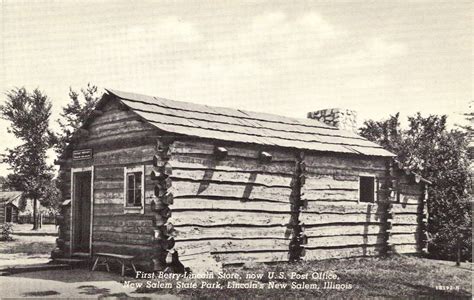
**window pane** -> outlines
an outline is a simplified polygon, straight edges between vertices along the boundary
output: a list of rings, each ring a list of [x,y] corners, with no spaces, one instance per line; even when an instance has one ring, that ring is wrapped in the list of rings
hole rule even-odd
[[[360,202],[374,202],[374,193],[375,189],[374,182],[374,177],[361,176],[360,178],[359,195],[360,199],[359,197]]]
[[[134,200],[135,178],[134,180],[135,175],[133,174],[127,174],[127,204],[129,205],[133,205],[134,201]]]
[[[142,183],[143,173],[141,172],[135,172],[131,173],[127,173],[126,178],[127,178],[126,183],[126,206],[141,207],[142,205]]]
[[[135,177],[135,185],[136,189],[141,189],[142,177],[142,173],[140,172],[136,172],[138,173],[134,173]]]
[[[135,189],[135,206],[141,206],[141,189],[137,189],[136,191]]]
[[[134,190],[128,190],[127,193],[127,204],[129,205],[133,205]]]

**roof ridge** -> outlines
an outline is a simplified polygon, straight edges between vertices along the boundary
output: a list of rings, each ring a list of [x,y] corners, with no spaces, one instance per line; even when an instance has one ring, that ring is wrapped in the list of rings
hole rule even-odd
[[[138,94],[126,92],[111,89],[103,88],[107,91],[119,97],[119,98],[126,99],[130,101],[136,101],[140,102],[140,100],[121,97],[119,94],[128,94],[132,95],[149,97],[159,101],[160,100],[168,101],[183,104],[193,105],[213,109],[222,109],[229,110],[242,113],[246,119],[255,120],[285,124],[296,125],[307,127],[320,128],[337,131],[338,130],[345,131],[335,127],[331,126],[319,121],[318,120],[300,117],[290,117],[272,113],[252,111],[235,108],[202,104],[159,97],[142,94]],[[158,103],[150,103],[145,101],[141,101],[141,102],[155,105],[166,108],[171,108],[177,110],[189,111],[192,112],[205,113],[213,115],[219,115],[231,117],[238,117],[238,116],[229,114],[225,114],[217,112],[212,112],[208,111],[204,112],[183,108],[171,107]],[[304,123],[293,123],[281,121],[277,121],[254,117],[250,116],[248,113],[262,114],[263,115],[278,117],[282,117],[296,121],[304,121]],[[313,124],[306,124],[308,123],[315,123]]]
[[[256,112],[224,107],[218,107],[173,100],[157,97],[118,91],[110,89],[104,89],[123,105],[127,107],[144,121],[163,131],[209,139],[292,148],[323,152],[347,153],[372,156],[395,156],[377,144],[355,133],[324,124],[316,120],[281,116],[273,114]],[[102,99],[107,102],[108,97]]]

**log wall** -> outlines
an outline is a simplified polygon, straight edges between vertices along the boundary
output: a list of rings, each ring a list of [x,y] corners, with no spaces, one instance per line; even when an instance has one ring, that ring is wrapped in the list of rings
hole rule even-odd
[[[153,182],[150,177],[150,173],[153,168],[152,163],[152,158],[155,152],[155,143],[148,137],[156,131],[151,126],[144,123],[131,111],[122,110],[117,104],[110,103],[103,108],[103,114],[96,117],[88,127],[88,135],[77,140],[74,144],[73,149],[92,149],[93,159],[73,161],[70,155],[60,167],[59,176],[61,183],[61,192],[64,199],[71,199],[71,168],[77,168],[94,166],[93,191],[93,215],[92,244],[93,252],[110,252],[124,254],[138,255],[139,260],[148,260],[154,253],[154,248],[152,244],[154,229],[154,217],[150,209],[150,204],[153,198]],[[144,214],[126,214],[124,210],[124,167],[145,166],[145,205]],[[71,205],[68,201],[63,207],[60,220],[60,231],[58,247],[61,252],[54,255],[69,255],[71,227]]]
[[[427,219],[426,210],[426,204],[427,192],[425,184],[415,182],[415,176],[408,174],[401,170],[392,171],[396,180],[396,188],[391,199],[391,204],[389,209],[388,228],[389,235],[388,242],[389,250],[395,253],[420,253],[425,250],[426,245],[425,228]]]
[[[367,203],[359,202],[359,176],[365,174],[376,175],[376,184],[385,179],[386,175],[386,161],[381,158],[355,158],[324,154],[307,154],[304,158],[305,170],[303,175],[307,178],[301,188],[302,209],[299,220],[302,224],[303,234],[307,240],[304,259],[309,260],[355,256],[367,256],[379,254],[383,251],[386,241],[385,227],[386,207],[381,193],[376,194],[378,199],[373,203]]]
[[[216,145],[208,142],[176,141],[170,146],[171,156],[169,163],[172,167],[172,192],[174,196],[174,202],[172,206],[172,216],[169,221],[174,225],[177,234],[175,248],[181,257],[199,253],[200,249],[209,249],[219,261],[225,264],[253,261],[284,261],[289,259],[288,254],[294,233],[292,226],[296,212],[294,208],[294,179],[296,160],[294,153],[274,150],[268,152],[273,156],[270,162],[262,162],[259,158],[259,150],[255,147],[221,145],[228,150],[226,157],[218,158],[214,151]]]
[[[4,203],[6,202],[0,202],[0,223],[4,223],[6,219],[6,211],[7,207],[11,207],[12,211],[12,215],[11,222],[14,223],[18,223],[18,208],[10,203],[6,204]]]
[[[93,159],[74,162],[70,157],[62,163],[59,176],[64,199],[69,199],[71,194],[71,168],[94,166],[94,190],[92,246],[94,252],[108,252],[135,255],[152,269],[161,270],[173,263],[178,256],[183,263],[210,253],[223,264],[251,262],[270,262],[292,260],[302,258],[306,260],[376,255],[389,251],[400,253],[419,253],[423,247],[423,211],[424,205],[422,184],[414,182],[412,176],[400,170],[389,169],[386,159],[382,158],[316,153],[304,153],[295,150],[269,149],[241,144],[212,142],[163,134],[143,122],[132,112],[124,110],[117,104],[109,103],[87,128],[89,136],[80,138],[74,143],[74,149],[93,149]],[[132,214],[124,212],[124,167],[145,166],[145,205],[143,214]],[[60,231],[55,256],[69,255],[71,225],[70,221],[71,211],[70,201],[65,201],[60,220]],[[359,203],[359,175],[375,174],[378,191],[375,203]],[[271,154],[271,160],[262,155],[261,150]],[[224,152],[216,151],[216,147],[223,147]]]

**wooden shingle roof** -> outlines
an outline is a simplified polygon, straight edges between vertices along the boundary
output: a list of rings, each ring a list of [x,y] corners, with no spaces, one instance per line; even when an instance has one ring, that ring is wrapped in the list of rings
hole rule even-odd
[[[263,113],[246,111],[242,110],[196,104],[106,89],[109,94],[115,96],[125,105],[149,123],[161,130],[167,132],[209,139],[283,147],[327,152],[346,153],[374,156],[384,156],[393,157],[393,154],[385,150],[380,146],[354,133],[338,129],[312,119],[293,118]]]
[[[10,204],[10,203],[17,207],[19,206],[19,200],[21,199],[22,193],[21,191],[0,191],[0,202],[5,202],[5,204]]]

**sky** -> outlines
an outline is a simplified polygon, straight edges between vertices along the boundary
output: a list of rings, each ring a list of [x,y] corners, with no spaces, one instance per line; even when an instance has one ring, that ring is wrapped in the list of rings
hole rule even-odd
[[[473,3],[468,1],[235,1],[33,1],[1,0],[0,104],[6,100],[5,93],[15,87],[38,88],[48,95],[53,104],[52,128],[57,128],[55,121],[68,99],[69,87],[77,90],[91,83],[102,87],[204,104],[246,109],[303,118],[310,111],[335,107],[357,110],[359,123],[368,119],[381,120],[399,111],[404,118],[417,112],[424,114],[448,114],[452,124],[461,119],[460,114],[468,109],[468,102],[472,100],[473,77],[472,56]],[[0,154],[19,143],[6,130],[8,123],[0,119]],[[8,173],[7,166],[0,163],[0,175]]]

